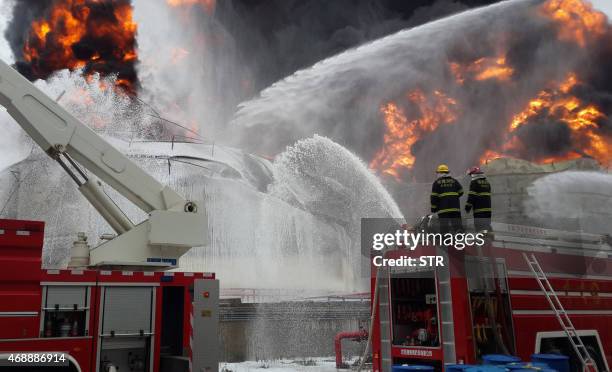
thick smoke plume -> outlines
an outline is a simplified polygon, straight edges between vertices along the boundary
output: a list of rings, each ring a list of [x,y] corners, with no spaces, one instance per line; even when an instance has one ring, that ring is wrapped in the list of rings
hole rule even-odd
[[[64,69],[74,70],[80,68],[89,76],[98,73],[104,77],[112,74],[117,76],[117,84],[129,92],[134,93],[138,86],[135,65],[137,60],[136,51],[136,25],[132,20],[132,6],[130,0],[16,0],[11,21],[5,35],[10,43],[16,62],[17,69],[30,80],[46,79],[55,72]]]
[[[83,67],[86,76],[98,71],[104,78],[107,74],[119,74],[118,83],[140,82],[139,99],[150,104],[161,115],[200,133],[207,140],[222,140],[227,137],[227,124],[239,103],[252,97],[273,82],[336,53],[401,29],[464,10],[471,6],[490,3],[495,0],[440,0],[433,4],[428,0],[403,1],[391,0],[368,0],[356,2],[348,0],[301,0],[265,1],[233,0],[217,2],[213,0],[132,0],[133,18],[126,24],[138,27],[138,61],[116,58],[133,45],[134,38],[125,33],[115,33],[122,38],[114,42],[116,49],[109,48],[107,35],[99,32],[110,27],[97,27],[99,18],[110,24],[128,12],[119,9],[132,10],[128,0],[42,0],[16,0],[11,23],[5,34],[10,40],[20,71],[32,79],[45,78],[55,71],[65,68]],[[65,43],[65,26],[76,19],[87,28],[87,37],[81,40],[72,35],[59,50],[57,43]],[[112,51],[110,58],[92,58],[104,51]],[[183,133],[187,140],[200,139],[192,133]],[[44,21],[51,25],[49,34],[44,34]],[[38,51],[38,55],[27,57],[26,50]],[[87,18],[81,15],[83,7],[90,10]],[[71,56],[58,58],[58,51]]]
[[[402,31],[320,62],[285,79],[264,90],[259,97],[242,105],[233,122],[243,133],[240,144],[256,152],[275,154],[296,140],[317,133],[325,135],[355,151],[364,159],[381,161],[370,164],[379,171],[404,179],[429,179],[436,164],[444,162],[461,171],[491,156],[509,155],[535,161],[580,156],[592,156],[605,164],[610,162],[609,151],[600,149],[612,143],[612,128],[609,118],[612,88],[607,62],[612,51],[612,32],[606,18],[578,0],[520,1],[506,2],[467,12],[409,30]],[[597,29],[580,20],[585,14],[571,14],[583,10],[595,18]],[[545,102],[541,108],[532,102],[537,98]],[[413,141],[407,148],[406,141]]]
[[[469,5],[490,3],[494,0],[479,0],[461,1],[441,0],[432,5],[429,0],[410,1],[378,0],[351,1],[347,0],[280,0],[264,1],[234,0],[220,1],[168,0],[162,1],[134,0],[134,16],[139,28],[139,57],[138,74],[143,84],[139,97],[148,102],[172,119],[198,130],[206,139],[227,140],[227,125],[239,103],[252,97],[270,84],[314,63],[344,50],[404,28],[466,9]]]

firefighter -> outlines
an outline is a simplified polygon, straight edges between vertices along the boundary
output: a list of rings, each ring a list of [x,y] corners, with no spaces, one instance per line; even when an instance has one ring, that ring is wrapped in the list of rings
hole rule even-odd
[[[481,169],[478,167],[473,167],[467,172],[471,177],[471,181],[468,194],[468,199],[464,209],[468,213],[473,212],[475,231],[492,230],[490,225],[492,212],[491,203],[491,186]]]
[[[463,190],[461,184],[455,179],[449,175],[449,166],[442,164],[436,168],[437,178],[433,185],[430,200],[432,213],[437,213],[440,226],[440,231],[442,234],[459,232],[462,231],[462,227],[460,203],[460,198],[463,194]]]

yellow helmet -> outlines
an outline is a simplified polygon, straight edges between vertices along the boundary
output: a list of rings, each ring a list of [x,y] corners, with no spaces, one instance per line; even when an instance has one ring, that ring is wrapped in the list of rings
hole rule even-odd
[[[448,166],[444,164],[440,164],[437,168],[436,172],[439,173],[449,173],[449,168]]]

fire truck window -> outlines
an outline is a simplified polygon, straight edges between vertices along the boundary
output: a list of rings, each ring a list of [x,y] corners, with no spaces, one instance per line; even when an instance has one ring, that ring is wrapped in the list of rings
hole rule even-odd
[[[44,313],[44,324],[43,337],[76,337],[85,336],[86,311],[82,310],[70,311],[62,311],[46,310]]]
[[[391,278],[391,292],[393,345],[432,347],[436,347],[440,345],[439,337],[438,316],[436,296],[436,285],[433,273],[426,272],[422,273],[411,273],[409,277],[401,277]]]

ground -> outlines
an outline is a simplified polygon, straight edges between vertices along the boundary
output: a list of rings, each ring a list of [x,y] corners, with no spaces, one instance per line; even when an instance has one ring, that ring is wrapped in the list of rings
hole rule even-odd
[[[335,361],[333,357],[329,357],[325,358],[309,358],[293,360],[255,361],[250,361],[239,363],[220,363],[220,372],[246,372],[255,371],[278,372],[300,371],[315,372],[333,372],[340,371],[335,368]],[[364,372],[370,371],[370,369],[363,369]],[[348,363],[352,365],[354,360]]]

